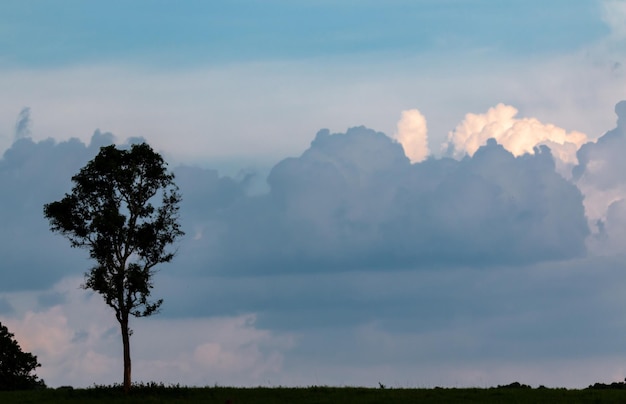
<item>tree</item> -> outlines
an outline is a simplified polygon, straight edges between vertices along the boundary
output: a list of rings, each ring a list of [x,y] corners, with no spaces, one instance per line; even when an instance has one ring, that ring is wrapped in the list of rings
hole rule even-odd
[[[124,389],[127,393],[131,385],[131,369],[129,316],[144,317],[157,313],[163,300],[150,300],[156,264],[171,262],[176,252],[168,249],[183,233],[178,222],[178,213],[181,197],[174,182],[174,175],[168,171],[163,158],[146,143],[131,145],[130,150],[120,150],[113,145],[101,148],[99,154],[72,178],[73,188],[62,200],[44,205],[44,215],[49,221],[51,230],[61,234],[69,240],[72,246],[89,250],[90,257],[96,261],[96,265],[86,273],[83,287],[99,293],[113,310],[120,325],[123,345],[124,373]]]
[[[36,368],[41,366],[36,357],[30,353],[22,351],[13,334],[8,331],[8,328],[0,323],[0,390],[22,390],[31,389],[39,387],[45,387],[45,383],[32,373]]]

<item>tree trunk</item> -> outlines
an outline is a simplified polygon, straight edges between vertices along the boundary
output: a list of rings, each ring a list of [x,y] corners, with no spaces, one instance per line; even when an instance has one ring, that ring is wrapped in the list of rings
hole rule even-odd
[[[129,393],[131,386],[131,368],[130,345],[130,331],[128,325],[128,317],[122,319],[121,323],[121,328],[123,347],[124,373],[123,389],[125,393]]]

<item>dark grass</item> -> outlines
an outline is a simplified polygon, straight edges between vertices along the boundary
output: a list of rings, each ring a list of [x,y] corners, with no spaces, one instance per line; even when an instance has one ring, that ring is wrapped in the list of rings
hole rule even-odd
[[[432,389],[331,387],[315,386],[303,388],[263,387],[252,388],[212,387],[198,388],[194,387],[166,386],[161,384],[149,383],[135,386],[128,395],[124,394],[119,386],[96,386],[86,389],[47,389],[28,391],[0,392],[0,403],[108,403],[112,402],[155,403],[202,403],[237,404],[252,403],[283,404],[292,403],[313,404],[336,403],[357,403],[361,404],[388,403],[626,403],[626,389],[613,388],[574,390],[564,389],[516,387],[502,386],[498,388],[436,388]]]

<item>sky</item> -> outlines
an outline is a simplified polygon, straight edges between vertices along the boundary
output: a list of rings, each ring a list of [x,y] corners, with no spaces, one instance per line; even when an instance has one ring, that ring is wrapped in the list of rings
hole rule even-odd
[[[108,384],[122,380],[121,338],[114,314],[99,296],[80,288],[84,271],[92,267],[87,254],[51,232],[42,208],[71,190],[71,177],[107,144],[127,145],[145,140],[165,157],[183,194],[180,217],[186,236],[176,245],[177,257],[157,272],[153,295],[165,300],[160,314],[132,321],[133,380],[193,385],[310,386],[487,387],[517,381],[535,386],[583,388],[596,382],[622,381],[626,376],[626,178],[626,0],[493,1],[489,0],[290,1],[282,0],[90,2],[67,0],[53,2],[6,0],[0,2],[0,250],[0,320],[42,364],[37,373],[49,386]]]

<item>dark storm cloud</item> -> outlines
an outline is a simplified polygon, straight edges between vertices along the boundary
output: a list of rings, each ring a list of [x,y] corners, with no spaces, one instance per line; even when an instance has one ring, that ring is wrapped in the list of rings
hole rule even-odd
[[[446,358],[542,357],[552,352],[571,354],[582,348],[593,350],[588,338],[570,345],[563,342],[567,335],[607,329],[598,318],[606,318],[610,304],[597,301],[597,292],[607,285],[595,287],[592,273],[582,277],[589,265],[558,261],[585,254],[584,240],[588,232],[579,191],[554,171],[554,162],[547,148],[516,158],[493,141],[465,160],[433,159],[411,166],[399,146],[380,133],[358,127],[339,135],[321,131],[301,157],[285,159],[274,167],[268,179],[270,189],[267,195],[246,196],[243,185],[209,170],[186,168],[177,177],[188,206],[181,211],[189,233],[172,268],[157,275],[160,293],[166,302],[162,315],[168,317],[235,315],[252,311],[258,314],[258,325],[276,330],[303,332],[293,357],[335,363],[374,363],[385,360],[430,361]],[[331,356],[314,339],[333,340],[338,346]],[[454,336],[464,331],[469,336],[465,342]],[[614,349],[615,341],[609,337],[605,349]],[[184,216],[194,207],[198,213]]]
[[[206,260],[212,272],[260,274],[267,273],[296,273],[372,269],[380,270],[452,266],[517,265],[549,260],[565,259],[583,255],[585,250],[584,241],[588,233],[582,202],[582,196],[576,187],[556,174],[550,150],[543,146],[534,154],[516,158],[494,142],[490,142],[472,157],[459,161],[450,159],[430,160],[411,166],[401,147],[383,134],[361,127],[351,129],[345,134],[332,134],[322,130],[301,157],[285,159],[274,167],[268,178],[270,190],[267,195],[239,200],[217,216],[205,240],[201,238],[193,242],[206,245]]]
[[[399,144],[380,133],[359,126],[339,135],[320,131],[303,155],[278,162],[268,176],[268,192],[261,194],[250,192],[248,179],[220,176],[216,170],[185,166],[173,167],[183,197],[180,216],[186,234],[172,263],[162,266],[155,279],[155,297],[165,298],[161,319],[221,317],[255,313],[255,327],[275,333],[293,333],[296,342],[284,359],[283,368],[287,374],[312,374],[310,369],[346,366],[365,370],[387,365],[425,368],[443,364],[540,361],[562,358],[613,356],[621,351],[624,333],[622,285],[626,280],[621,260],[584,256],[588,229],[579,189],[555,172],[554,161],[547,147],[517,158],[492,141],[464,160],[434,159],[411,165]],[[71,189],[70,179],[101,147],[114,141],[111,135],[96,132],[88,146],[74,139],[66,142],[17,140],[0,161],[0,184],[8,191],[0,195],[0,253],[4,259],[0,279],[0,291],[45,289],[66,276],[79,276],[92,265],[84,251],[71,250],[66,240],[50,232],[42,213],[42,204],[58,199]],[[37,308],[68,304],[65,294],[50,290],[38,294]],[[0,297],[0,311],[15,312],[17,299],[10,293]],[[612,216],[626,217],[626,209],[616,205]],[[74,342],[84,339],[86,334],[78,329]]]
[[[588,232],[578,189],[555,173],[553,159],[547,147],[517,158],[492,141],[473,156],[463,160],[433,159],[411,166],[399,144],[386,136],[359,126],[342,135],[321,131],[301,157],[284,159],[273,168],[268,178],[269,192],[261,195],[249,195],[245,178],[239,180],[219,176],[218,171],[182,166],[174,169],[182,193],[181,220],[187,235],[179,245],[172,271],[193,276],[293,274],[370,270],[381,271],[524,264],[572,258],[584,254],[584,240]],[[0,184],[5,191],[0,198],[4,265],[2,289],[45,287],[63,276],[81,274],[89,265],[85,252],[69,251],[66,240],[50,233],[41,212],[44,204],[59,198],[71,188],[70,178],[97,153],[100,146],[112,143],[112,135],[96,132],[88,146],[75,140],[57,143],[51,140],[34,142],[29,138],[18,139],[0,160]]]

